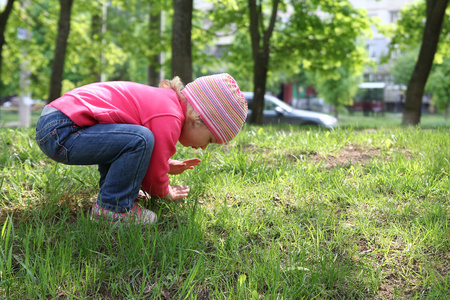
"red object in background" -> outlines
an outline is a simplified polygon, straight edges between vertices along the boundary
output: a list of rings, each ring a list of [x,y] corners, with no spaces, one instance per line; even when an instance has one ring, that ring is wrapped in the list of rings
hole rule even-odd
[[[305,92],[307,99],[308,97],[309,96],[313,96],[317,95],[316,91],[312,86],[307,86],[309,87],[306,87]]]
[[[282,99],[280,99],[286,103],[290,104],[292,100],[293,96],[293,84],[291,83],[287,83],[283,84],[283,88]]]
[[[281,100],[286,103],[291,104],[293,97],[293,92],[294,84],[292,83],[285,83],[281,85],[281,90],[277,97]],[[310,98],[318,96],[316,91],[313,86],[309,86],[305,88],[305,94],[306,98]]]

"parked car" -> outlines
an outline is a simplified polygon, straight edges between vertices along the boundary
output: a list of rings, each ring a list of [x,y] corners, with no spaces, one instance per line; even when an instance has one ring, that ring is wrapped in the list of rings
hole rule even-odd
[[[293,107],[275,97],[266,94],[264,97],[264,109],[263,113],[264,117],[264,124],[281,124],[304,125],[312,125],[321,126],[327,128],[332,128],[337,126],[338,122],[336,118],[327,114],[296,109]],[[248,121],[252,112],[251,107],[253,100],[253,92],[242,92],[248,104],[249,110],[248,109],[247,121]]]

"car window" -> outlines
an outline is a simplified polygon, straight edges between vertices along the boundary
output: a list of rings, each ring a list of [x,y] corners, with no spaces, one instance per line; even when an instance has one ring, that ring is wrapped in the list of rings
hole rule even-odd
[[[277,105],[269,100],[265,99],[264,106],[264,110],[274,111],[277,106]]]
[[[271,105],[273,105],[273,108],[269,110],[273,110],[277,107],[280,107],[285,111],[289,112],[295,109],[283,101],[282,101],[277,98],[270,96],[266,95],[265,98],[265,102],[271,102]],[[270,108],[265,108],[268,109]]]

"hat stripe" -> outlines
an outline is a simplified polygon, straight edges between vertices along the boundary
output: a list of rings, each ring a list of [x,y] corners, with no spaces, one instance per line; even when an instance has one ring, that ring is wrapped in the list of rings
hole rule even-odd
[[[222,120],[218,120],[221,124],[223,129],[227,129],[229,130],[225,130],[231,138],[235,135],[231,129],[232,128],[237,126],[240,128],[238,120],[234,119],[233,113],[235,112],[235,108],[232,106],[233,102],[227,101],[226,102],[226,98],[224,94],[218,93],[217,95],[219,96],[220,100],[221,101],[213,102],[218,109],[218,113],[221,113]],[[232,126],[226,126],[226,123],[231,123]],[[219,110],[219,105],[223,109]],[[228,114],[223,113],[228,111]],[[220,85],[216,87],[220,88]],[[223,123],[226,122],[225,124]]]
[[[225,140],[225,136],[222,135],[230,136],[230,134],[224,121],[226,114],[221,114],[218,105],[222,99],[213,98],[218,95],[213,92],[208,85],[198,82],[198,85],[193,86],[199,98],[202,98],[205,108],[198,107],[202,113],[198,112],[204,122],[214,128],[213,130],[218,134],[222,136],[222,140]],[[223,128],[225,132],[220,132],[219,128]],[[214,101],[207,101],[210,97]],[[214,84],[214,82],[211,83]],[[225,133],[228,132],[228,134]]]
[[[244,122],[247,114],[247,104],[235,80],[228,74],[221,74],[201,77],[190,83],[181,92],[187,99],[194,109],[199,115],[216,138],[220,144],[231,140],[238,133]]]
[[[232,123],[233,125],[237,125],[240,123],[234,118],[233,113],[235,112],[235,108],[233,106],[233,102],[227,101],[227,98],[225,97],[225,93],[228,86],[223,86],[225,82],[215,82],[217,83],[211,82],[210,88],[207,89],[209,95],[213,95],[218,97],[218,101],[214,101],[210,102],[214,108],[221,118],[216,118],[216,121],[220,123],[221,127],[227,132],[228,132],[230,136],[233,136],[233,132],[225,129],[231,129],[231,127],[226,126],[226,123]],[[224,113],[228,111],[228,114]]]
[[[242,104],[242,102],[228,101],[226,101],[225,92],[226,94],[226,89],[229,88],[230,83],[233,83],[229,79],[233,77],[229,76],[227,81],[221,82],[219,82],[219,88],[223,90],[221,91],[224,92],[218,95],[222,97],[222,101],[220,101],[220,105],[221,104],[225,107],[225,111],[229,112],[229,114],[224,116],[229,120],[229,121],[234,123],[238,126],[240,126],[240,121],[238,113],[237,113],[239,108],[237,104]],[[235,97],[237,97],[236,96],[233,90],[231,90],[232,95],[230,96]],[[245,101],[242,95],[242,101],[246,102]],[[225,86],[226,82],[229,85]],[[238,100],[240,95],[238,93]],[[238,89],[235,91],[239,91]]]

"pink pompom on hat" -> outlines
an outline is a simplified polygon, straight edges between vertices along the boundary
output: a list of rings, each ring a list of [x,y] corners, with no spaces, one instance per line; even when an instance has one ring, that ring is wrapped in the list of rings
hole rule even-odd
[[[181,92],[186,98],[189,103],[200,117],[217,140],[219,144],[225,143],[231,140],[237,135],[246,119],[248,109],[247,103],[234,78],[228,74],[224,73],[215,75],[201,77],[188,84]]]

